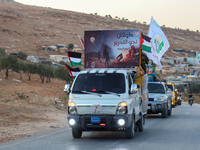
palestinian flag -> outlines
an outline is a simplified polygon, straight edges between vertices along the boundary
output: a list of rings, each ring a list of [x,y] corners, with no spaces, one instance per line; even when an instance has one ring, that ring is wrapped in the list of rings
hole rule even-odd
[[[67,68],[69,72],[73,79],[75,79],[75,78],[80,71],[80,69],[78,68],[73,68],[69,67],[66,63],[65,65]]]
[[[118,55],[116,59],[118,60],[118,62],[122,60],[123,58],[123,57],[122,53]]]
[[[149,52],[151,52],[151,41],[150,43],[151,38],[147,36],[144,36],[141,32],[140,46],[141,44],[141,50]]]
[[[82,37],[78,36],[83,47],[84,50],[84,41],[80,38]]]
[[[81,65],[81,56],[82,54],[81,53],[71,52],[66,52],[68,53],[68,57],[70,62],[70,66],[74,67],[73,66]]]

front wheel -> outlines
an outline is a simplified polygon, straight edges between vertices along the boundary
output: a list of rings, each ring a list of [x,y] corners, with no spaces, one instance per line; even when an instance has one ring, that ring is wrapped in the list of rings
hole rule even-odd
[[[81,138],[82,134],[82,130],[79,128],[72,128],[72,134],[74,138]]]
[[[126,129],[125,133],[127,138],[130,139],[134,138],[135,132],[135,118],[133,115],[132,124],[131,122],[131,127],[127,129]]]
[[[170,103],[170,107],[168,111],[168,116],[171,116],[172,112],[172,107]]]
[[[138,123],[138,131],[142,132],[144,129],[145,119],[143,115],[139,120]]]
[[[168,111],[168,110],[167,106],[165,106],[165,110],[163,110],[162,115],[163,118],[167,118],[168,113],[167,115]]]

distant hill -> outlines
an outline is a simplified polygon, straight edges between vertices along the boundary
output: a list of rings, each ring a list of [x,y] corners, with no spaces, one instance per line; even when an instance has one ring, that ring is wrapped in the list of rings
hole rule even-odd
[[[133,22],[125,21],[117,19],[113,19],[109,17],[104,17],[92,14],[88,14],[69,11],[63,10],[54,9],[45,7],[40,7],[25,5],[17,3],[10,3],[0,2],[0,48],[6,48],[7,51],[24,51],[28,53],[33,53],[33,49],[34,50],[40,49],[40,47],[45,45],[66,44],[72,43],[77,45],[81,48],[81,44],[79,40],[78,35],[80,35],[83,39],[85,30],[95,30],[126,29],[140,29],[146,36],[148,32],[149,25]],[[162,27],[163,32],[165,33],[168,39],[172,49],[178,48],[197,51],[200,51],[200,33],[187,30],[174,29],[166,27]]]

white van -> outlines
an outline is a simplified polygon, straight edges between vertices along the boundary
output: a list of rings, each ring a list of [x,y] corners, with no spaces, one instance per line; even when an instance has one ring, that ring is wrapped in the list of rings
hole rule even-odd
[[[124,131],[127,138],[133,138],[136,130],[142,131],[145,123],[145,119],[144,117],[147,111],[148,100],[147,79],[147,75],[144,76],[144,82],[141,88],[137,88],[137,84],[133,84],[132,77],[134,71],[129,69],[109,68],[103,68],[101,69],[96,69],[84,70],[79,73],[73,83],[71,89],[69,84],[65,86],[65,91],[69,92],[68,113],[68,123],[72,130],[72,134],[74,138],[80,138],[83,131]]]

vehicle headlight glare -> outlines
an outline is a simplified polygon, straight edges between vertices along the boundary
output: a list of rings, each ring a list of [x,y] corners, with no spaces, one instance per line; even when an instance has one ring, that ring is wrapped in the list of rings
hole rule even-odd
[[[77,114],[76,107],[75,106],[71,106],[70,108],[69,106],[69,114]]]
[[[118,122],[119,125],[122,126],[125,124],[125,120],[123,119],[119,119]]]
[[[119,106],[117,110],[117,114],[125,114],[126,112],[126,106]]]
[[[70,119],[69,122],[69,124],[73,126],[75,124],[75,120],[74,119]]]
[[[163,99],[161,97],[157,97],[156,100],[157,101],[161,101]]]

